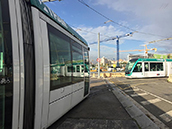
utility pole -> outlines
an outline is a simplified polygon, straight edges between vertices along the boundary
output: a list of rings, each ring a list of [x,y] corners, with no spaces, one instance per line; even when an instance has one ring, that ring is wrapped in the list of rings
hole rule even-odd
[[[98,33],[98,78],[100,78],[100,60],[99,62],[100,56],[100,33]]]
[[[119,37],[117,35],[117,41],[116,39],[117,45],[117,66],[119,66]]]
[[[123,37],[131,36],[138,31],[131,32],[126,34],[110,38],[100,41],[100,37],[99,36],[98,43],[99,43],[99,45],[98,46],[99,47],[100,44],[100,42],[106,42],[111,40],[116,40],[117,43],[117,66],[119,66],[119,39]],[[90,43],[90,45],[97,43],[97,42]],[[98,56],[98,58],[101,56]],[[98,34],[100,36],[100,34]],[[100,50],[98,52],[100,52]],[[100,65],[100,63],[98,63]],[[98,72],[100,74],[99,71]],[[98,48],[99,49],[99,48]],[[99,54],[100,55],[100,54]]]

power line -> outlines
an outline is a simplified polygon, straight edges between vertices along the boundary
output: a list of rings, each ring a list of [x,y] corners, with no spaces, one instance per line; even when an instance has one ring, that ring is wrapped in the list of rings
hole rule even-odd
[[[97,35],[97,32],[89,31],[79,28],[69,24],[70,26],[76,29],[75,31],[77,31],[77,30],[80,31],[81,31],[94,34]],[[110,36],[106,35],[100,33],[101,36],[105,37],[110,38]]]
[[[133,29],[123,25],[119,23],[112,20],[106,16],[94,9],[87,4],[82,0],[83,1],[79,0],[78,1],[92,10],[103,17],[109,21],[110,21],[120,26],[133,31],[137,31]]]
[[[136,31],[139,33],[147,35],[157,36],[167,38],[164,36],[155,34],[149,33],[138,31],[126,26],[112,20],[106,16],[99,12],[93,8],[91,7],[82,0],[77,0],[84,5],[98,14],[108,20],[108,21],[118,25],[119,26],[125,28],[129,30]]]

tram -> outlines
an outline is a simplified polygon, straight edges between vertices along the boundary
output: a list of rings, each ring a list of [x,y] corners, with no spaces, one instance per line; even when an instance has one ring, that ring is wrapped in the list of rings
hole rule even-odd
[[[140,58],[138,59],[131,59],[126,66],[125,71],[125,77],[128,78],[140,78],[157,77],[165,77],[170,75],[168,74],[172,74],[172,59],[158,59],[144,58]]]
[[[72,108],[89,95],[90,90],[89,67],[89,48],[87,42],[65,22],[61,19],[51,10],[39,0],[0,0],[0,129],[43,129],[47,128]]]

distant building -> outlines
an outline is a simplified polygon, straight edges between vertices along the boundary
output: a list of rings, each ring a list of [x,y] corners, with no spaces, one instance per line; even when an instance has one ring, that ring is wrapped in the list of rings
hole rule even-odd
[[[109,60],[103,56],[101,59],[100,64],[103,64],[103,66],[106,66],[104,65],[109,64]]]
[[[106,66],[106,64],[111,65],[115,63],[115,61],[108,59],[103,56],[101,59],[100,64],[103,64],[101,65]]]
[[[128,54],[127,58],[129,59],[127,60],[130,60],[134,58],[148,58],[148,56],[138,55],[132,54]]]
[[[154,54],[148,53],[148,55],[146,56],[141,55],[137,55],[129,54],[128,56],[128,60],[130,60],[134,58],[150,58],[163,59],[172,59],[172,54]]]

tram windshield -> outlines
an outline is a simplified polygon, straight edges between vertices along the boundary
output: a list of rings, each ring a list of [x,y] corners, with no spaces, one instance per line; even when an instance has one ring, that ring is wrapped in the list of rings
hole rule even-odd
[[[132,71],[131,70],[132,68],[137,60],[138,59],[133,59],[129,61],[126,66],[125,71],[126,72]]]

